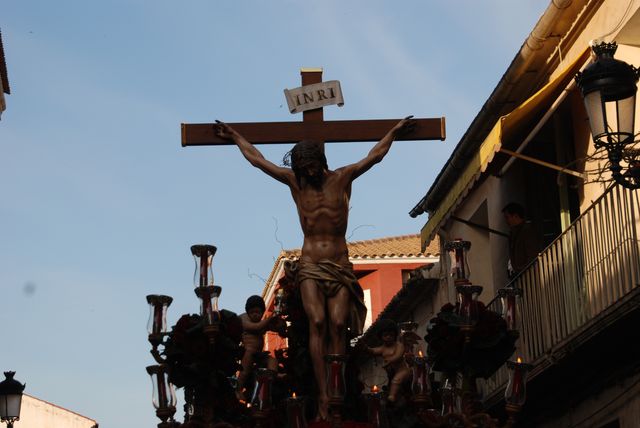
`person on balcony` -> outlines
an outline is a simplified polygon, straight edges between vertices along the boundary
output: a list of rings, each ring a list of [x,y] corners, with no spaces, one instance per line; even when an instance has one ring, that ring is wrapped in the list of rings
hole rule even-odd
[[[525,220],[525,211],[522,205],[513,202],[506,205],[502,211],[506,222],[510,228],[509,241],[509,261],[508,265],[509,277],[511,278],[523,271],[532,260],[536,258],[541,248],[540,238],[539,234],[534,225],[530,222]]]

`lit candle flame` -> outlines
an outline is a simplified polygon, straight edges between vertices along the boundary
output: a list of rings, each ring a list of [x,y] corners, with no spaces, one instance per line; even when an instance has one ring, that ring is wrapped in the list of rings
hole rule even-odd
[[[517,357],[517,362],[518,364],[522,363],[522,359],[519,357]]]
[[[421,350],[419,350],[418,354],[420,355],[418,355],[421,359],[423,356],[423,354]]]
[[[372,393],[376,393],[379,392],[379,387],[378,389],[377,385],[374,385],[371,390]]]
[[[294,391],[292,394],[292,398],[296,398],[296,394]]]

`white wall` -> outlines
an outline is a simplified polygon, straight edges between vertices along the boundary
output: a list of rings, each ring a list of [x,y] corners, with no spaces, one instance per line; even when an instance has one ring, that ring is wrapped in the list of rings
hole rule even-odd
[[[25,394],[23,397],[20,415],[20,420],[14,424],[14,428],[90,428],[97,427],[96,421],[50,403]]]
[[[508,241],[506,237],[491,233],[454,220],[449,220],[440,239],[444,241],[459,238],[471,242],[471,248],[468,254],[468,260],[470,271],[470,279],[473,284],[483,286],[483,294],[478,298],[486,304],[494,298],[498,289],[504,287],[507,281]],[[511,180],[501,180],[490,175],[479,186],[469,193],[463,203],[455,211],[453,215],[468,221],[486,201],[488,223],[483,225],[507,233],[508,229],[504,221],[501,211],[509,198],[504,196],[505,191],[504,186]],[[455,294],[449,293],[449,300],[455,303]],[[453,289],[453,280],[448,288]],[[446,252],[442,252],[443,258],[447,256]]]

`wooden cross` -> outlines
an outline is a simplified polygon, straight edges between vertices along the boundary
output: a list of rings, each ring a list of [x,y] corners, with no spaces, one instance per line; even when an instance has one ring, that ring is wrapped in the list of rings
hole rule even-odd
[[[368,120],[324,121],[322,108],[303,112],[303,121],[296,122],[229,123],[229,125],[253,144],[285,144],[296,143],[302,140],[310,140],[318,142],[350,142],[379,141],[400,119]],[[210,123],[198,124],[186,124],[182,123],[182,146],[221,145],[233,145],[233,142],[218,137],[214,131],[214,125]],[[439,118],[422,118],[416,119],[416,125],[412,132],[400,136],[397,140],[445,140],[445,117]],[[302,69],[301,73],[303,86],[322,82],[322,69]]]

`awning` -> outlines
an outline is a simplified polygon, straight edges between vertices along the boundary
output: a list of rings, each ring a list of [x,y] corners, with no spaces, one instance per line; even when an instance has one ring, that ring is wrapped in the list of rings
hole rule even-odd
[[[462,173],[453,185],[447,195],[441,202],[436,210],[430,215],[428,220],[421,230],[421,245],[423,251],[435,235],[437,231],[447,220],[454,210],[463,200],[481,174],[485,172],[495,153],[499,151],[503,143],[519,133],[526,127],[531,128],[535,125],[534,121],[540,112],[548,107],[557,99],[586,61],[590,54],[588,46],[567,68],[554,79],[510,113],[500,118],[496,123]]]

